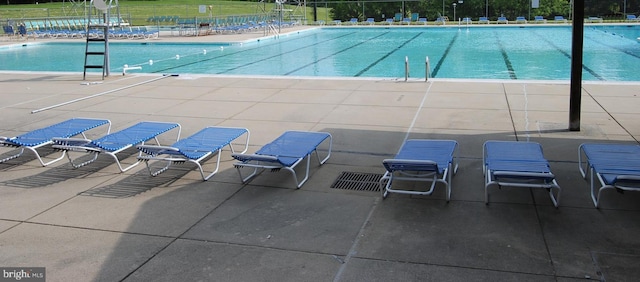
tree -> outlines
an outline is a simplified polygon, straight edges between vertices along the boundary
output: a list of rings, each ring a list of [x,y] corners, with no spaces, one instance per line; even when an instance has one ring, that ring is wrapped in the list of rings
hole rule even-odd
[[[477,18],[481,16],[485,16],[488,7],[488,17],[494,19],[502,15],[510,19],[514,19],[518,16],[539,15],[543,16],[547,18],[557,15],[569,16],[571,12],[570,0],[540,0],[540,7],[535,9],[530,8],[531,0],[465,0],[461,3],[457,0],[447,0],[443,1],[437,0],[408,1],[404,3],[404,11],[403,8],[403,1],[381,2],[362,0],[350,0],[333,4],[332,12],[334,19],[347,20],[355,16],[363,20],[366,17],[373,17],[380,21],[384,18],[391,18],[397,13],[404,13],[402,17],[408,17],[412,13],[417,13],[422,17],[426,17],[431,20],[433,20],[442,15],[443,11],[445,16],[453,17],[453,11],[452,4],[456,2],[456,15],[461,18],[466,17]],[[602,1],[592,0],[593,4],[601,9],[602,2],[611,3],[615,1]],[[362,14],[363,8],[357,3],[364,3],[364,15]],[[637,4],[640,0],[626,0]]]

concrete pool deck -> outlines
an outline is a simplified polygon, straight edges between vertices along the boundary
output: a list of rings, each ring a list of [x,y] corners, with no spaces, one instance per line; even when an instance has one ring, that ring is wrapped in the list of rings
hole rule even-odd
[[[73,170],[65,159],[45,168],[29,155],[0,164],[0,267],[46,267],[47,281],[483,281],[560,281],[591,280],[632,281],[640,279],[640,193],[604,192],[600,209],[593,208],[588,185],[577,169],[577,147],[584,142],[615,142],[636,144],[640,137],[640,83],[583,83],[581,131],[568,131],[569,82],[432,80],[428,82],[363,79],[322,79],[204,76],[113,75],[102,81],[94,76],[83,82],[81,74],[29,73],[1,73],[0,84],[2,88],[0,136],[13,136],[73,117],[110,118],[114,131],[144,120],[179,122],[183,138],[206,126],[241,126],[251,130],[250,153],[287,130],[327,131],[333,135],[333,155],[324,166],[312,165],[310,181],[296,191],[287,172],[266,172],[249,183],[242,185],[228,151],[223,152],[221,172],[204,183],[195,167],[185,164],[151,178],[143,164],[123,174],[108,158],[100,157],[97,163]],[[445,202],[444,188],[438,187],[432,196],[391,195],[383,201],[379,192],[330,188],[341,173],[383,174],[382,160],[394,156],[406,138],[453,139],[459,142],[460,169],[453,179],[452,201]],[[485,206],[482,167],[482,144],[488,140],[539,141],[563,191],[559,209],[554,208],[545,191],[506,187],[490,189],[490,204]],[[124,162],[136,159],[133,151]],[[200,37],[213,41],[215,36]]]

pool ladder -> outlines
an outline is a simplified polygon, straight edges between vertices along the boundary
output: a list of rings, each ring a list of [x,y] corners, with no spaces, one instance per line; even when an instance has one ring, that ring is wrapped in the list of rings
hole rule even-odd
[[[279,33],[279,28],[278,28],[273,24],[267,24],[266,27],[265,31],[265,35],[270,35],[268,34],[272,33],[276,36],[274,37],[279,37],[280,31]]]
[[[429,58],[430,57],[426,56],[425,63],[425,81],[428,81],[428,79],[430,76],[430,63]],[[409,63],[408,56],[405,56],[405,81],[408,81],[409,75]]]

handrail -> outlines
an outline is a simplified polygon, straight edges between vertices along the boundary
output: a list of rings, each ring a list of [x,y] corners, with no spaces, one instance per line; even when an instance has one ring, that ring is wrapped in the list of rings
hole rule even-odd
[[[279,36],[280,33],[279,32],[275,25],[271,24],[267,24],[269,25],[266,25],[266,34],[270,34],[268,33],[273,32],[274,35]]]

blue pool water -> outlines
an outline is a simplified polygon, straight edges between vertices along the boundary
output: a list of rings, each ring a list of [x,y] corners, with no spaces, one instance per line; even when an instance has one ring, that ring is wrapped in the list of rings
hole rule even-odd
[[[121,72],[124,65],[143,67],[130,72],[159,73],[334,77],[366,77],[405,78],[405,60],[408,59],[410,78],[425,78],[427,56],[430,64],[430,76],[438,78],[564,80],[570,79],[571,49],[571,26],[553,27],[521,27],[474,27],[346,28],[325,28],[295,33],[237,44],[203,43],[161,43],[150,40],[128,43],[111,40],[111,72]],[[584,35],[583,79],[595,81],[640,81],[640,25],[586,26]],[[85,42],[77,42],[29,43],[0,48],[0,70],[83,72]]]

